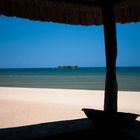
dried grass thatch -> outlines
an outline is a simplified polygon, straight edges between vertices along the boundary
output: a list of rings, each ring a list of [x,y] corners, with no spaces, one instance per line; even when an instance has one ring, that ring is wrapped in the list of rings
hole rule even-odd
[[[0,0],[0,14],[2,15],[13,16],[31,19],[31,20],[50,21],[69,24],[93,25],[98,25],[102,24],[102,10],[100,5],[102,0]],[[116,3],[114,8],[116,20],[116,22],[124,23],[131,22],[135,22],[140,21],[140,0],[111,0]],[[106,0],[107,3],[110,0]]]

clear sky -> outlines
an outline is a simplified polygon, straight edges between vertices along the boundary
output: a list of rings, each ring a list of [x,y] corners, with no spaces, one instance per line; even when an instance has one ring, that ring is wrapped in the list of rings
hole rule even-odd
[[[81,26],[67,25],[48,22],[29,21],[24,19],[7,17],[3,16],[0,16],[0,68],[27,68],[55,67],[59,65],[78,65],[82,67],[96,67],[105,66],[105,56],[104,43],[103,26]],[[140,21],[139,23],[123,24],[117,24],[118,49],[118,53],[117,66],[140,66]]]

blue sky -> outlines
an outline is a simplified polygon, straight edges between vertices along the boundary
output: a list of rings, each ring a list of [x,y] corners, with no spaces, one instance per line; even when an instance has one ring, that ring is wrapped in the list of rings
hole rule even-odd
[[[103,26],[81,26],[67,25],[48,22],[29,21],[24,19],[7,17],[3,16],[0,16],[0,68],[27,68],[56,67],[59,65],[78,65],[82,67],[96,67],[105,66],[105,56],[104,43]],[[140,66],[140,21],[139,23],[123,24],[117,24],[118,49],[117,66]]]

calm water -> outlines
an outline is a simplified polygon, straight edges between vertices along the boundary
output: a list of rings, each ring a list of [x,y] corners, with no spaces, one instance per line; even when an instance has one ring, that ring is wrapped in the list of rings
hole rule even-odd
[[[50,88],[65,88],[72,89],[70,88],[77,89],[91,89],[102,90],[104,89],[105,81],[105,68],[87,68],[67,69],[47,68],[45,69],[0,69],[0,86],[3,87],[29,87]],[[122,68],[117,68],[117,77],[119,85],[119,90],[121,90],[140,91],[140,67],[126,67]]]

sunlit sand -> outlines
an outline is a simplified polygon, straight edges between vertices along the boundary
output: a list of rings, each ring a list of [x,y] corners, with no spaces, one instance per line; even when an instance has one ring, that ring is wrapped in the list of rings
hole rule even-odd
[[[84,90],[62,89],[54,89],[32,88],[18,88],[4,87],[0,87],[0,128],[14,127],[19,126],[34,124],[64,120],[68,120],[82,118],[86,118],[85,114],[81,111],[82,108],[86,108],[103,109],[104,95],[104,91],[88,90]],[[140,114],[140,92],[119,91],[119,95],[118,100],[119,111],[129,112],[133,113],[137,113]],[[140,120],[140,118],[137,119]]]

